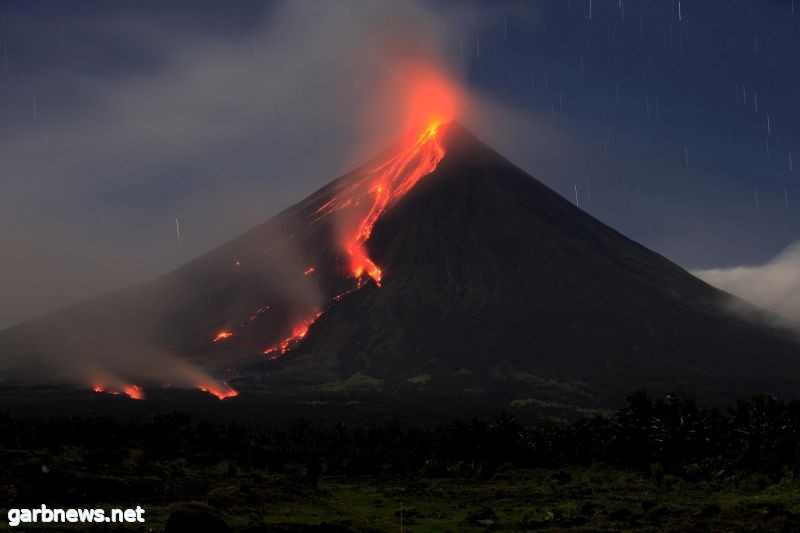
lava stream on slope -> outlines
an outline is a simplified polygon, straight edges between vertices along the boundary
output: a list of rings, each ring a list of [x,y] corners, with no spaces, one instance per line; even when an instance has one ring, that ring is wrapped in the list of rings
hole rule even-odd
[[[441,122],[433,122],[408,147],[374,167],[316,210],[310,223],[315,223],[336,211],[349,210],[363,205],[369,207],[360,216],[347,218],[342,225],[339,245],[349,256],[350,274],[356,281],[356,288],[362,288],[370,278],[380,288],[384,272],[369,256],[366,246],[376,223],[384,213],[413,188],[420,179],[434,171],[446,153],[436,138]],[[322,315],[324,311],[316,310],[293,327],[290,335],[262,352],[274,359],[282,356],[306,336],[311,325]],[[345,294],[339,294],[331,299],[328,306],[338,302]],[[304,275],[312,273],[314,268],[309,268]]]

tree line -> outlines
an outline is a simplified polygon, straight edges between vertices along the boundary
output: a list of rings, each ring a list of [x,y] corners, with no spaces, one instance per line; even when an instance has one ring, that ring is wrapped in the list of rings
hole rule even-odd
[[[182,460],[188,465],[214,465],[226,460],[234,468],[256,468],[284,472],[288,465],[303,465],[312,478],[320,473],[335,475],[406,475],[491,477],[501,466],[555,468],[599,463],[653,472],[653,468],[689,479],[724,479],[746,472],[760,472],[776,479],[795,474],[800,464],[800,403],[762,395],[738,402],[726,410],[703,409],[693,400],[671,395],[654,400],[644,392],[636,392],[614,416],[595,416],[564,424],[546,420],[526,427],[504,412],[490,419],[460,420],[427,427],[410,427],[399,424],[351,426],[342,423],[320,426],[302,420],[283,429],[236,422],[216,424],[179,412],[142,420],[111,418],[42,419],[0,414],[0,448],[7,450],[33,450],[56,457],[68,451],[88,468],[122,465],[135,449],[142,465]]]

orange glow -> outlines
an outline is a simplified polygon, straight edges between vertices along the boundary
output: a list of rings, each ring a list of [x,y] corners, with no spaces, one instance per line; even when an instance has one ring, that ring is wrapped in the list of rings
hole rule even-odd
[[[130,385],[125,387],[124,392],[129,398],[136,400],[144,400],[145,397],[144,392],[142,387],[137,385]]]
[[[419,134],[411,138],[407,146],[397,154],[369,169],[333,198],[316,209],[310,223],[315,222],[334,212],[348,208],[352,210],[364,206],[339,223],[340,243],[349,256],[349,272],[356,280],[358,289],[370,279],[380,288],[384,272],[369,256],[366,245],[379,218],[416,185],[418,181],[435,170],[445,153],[437,138],[440,122],[432,122]],[[318,310],[293,328],[291,335],[262,352],[274,359],[283,355],[306,336],[311,325],[322,315],[323,311]],[[339,301],[347,292],[335,296],[329,301],[329,306]],[[310,266],[303,274],[308,275],[315,270]]]
[[[238,396],[238,392],[226,383],[225,382],[224,388],[211,385],[197,385],[197,388],[202,391],[211,394],[221,400]]]
[[[259,317],[257,316],[259,316],[264,313],[270,309],[270,305],[264,306],[263,306],[257,309],[246,321],[239,324],[243,327],[248,323],[253,321]]]
[[[413,63],[409,63],[399,68],[398,73],[409,85],[405,90],[406,96],[406,109],[405,126],[407,130],[417,130],[435,124],[451,121],[457,116],[463,104],[464,97],[460,89],[439,70],[430,65]]]
[[[414,187],[419,180],[434,171],[444,156],[444,151],[436,137],[440,126],[439,122],[434,122],[425,129],[408,148],[374,168],[361,180],[356,185],[357,190],[351,192],[362,196],[358,201],[370,202],[370,209],[357,225],[350,235],[346,235],[344,247],[350,256],[350,270],[361,286],[364,281],[363,277],[368,275],[379,287],[383,276],[383,271],[369,256],[366,249],[366,243],[369,239],[375,224],[382,214]]]
[[[312,316],[303,320],[293,328],[291,335],[272,347],[266,349],[263,353],[265,355],[270,355],[274,358],[283,355],[297,343],[304,338],[307,334],[311,325],[322,315],[322,311],[316,311]]]
[[[418,132],[434,123],[446,123],[460,116],[467,103],[467,94],[442,66],[425,60],[406,59],[393,62],[376,87],[372,99],[364,104],[364,117],[366,132],[375,131],[386,131],[387,125],[396,132]]]
[[[217,342],[221,340],[227,339],[233,336],[233,333],[229,331],[222,331],[217,334],[213,340],[213,342]]]
[[[92,390],[96,393],[103,393],[116,396],[123,393],[130,398],[136,400],[143,400],[145,397],[143,387],[136,385],[128,385],[124,387],[122,391],[114,389],[108,389],[102,385],[95,385]]]
[[[384,108],[387,99],[391,102],[393,110],[399,110],[392,118],[391,124],[409,132],[400,142],[396,151],[385,159],[362,168],[337,184],[332,195],[320,199],[308,216],[307,223],[311,225],[328,218],[336,233],[336,246],[346,256],[348,277],[356,279],[353,288],[330,299],[325,307],[306,314],[291,330],[288,335],[262,352],[273,360],[285,354],[306,337],[312,324],[329,308],[349,293],[367,284],[371,280],[379,288],[384,280],[385,272],[369,255],[367,244],[379,219],[412,189],[421,179],[435,171],[446,153],[438,137],[441,125],[456,118],[464,100],[463,92],[440,70],[428,64],[406,62],[392,66],[392,75],[377,93],[382,95],[380,105],[374,109]],[[270,306],[266,305],[248,318],[250,323]],[[223,331],[213,340],[218,341],[232,336],[231,332]],[[309,265],[302,274],[308,277],[315,272],[315,267]],[[386,118],[382,113],[369,113],[370,109],[365,109],[365,115]],[[284,241],[279,241],[266,248],[267,253]]]

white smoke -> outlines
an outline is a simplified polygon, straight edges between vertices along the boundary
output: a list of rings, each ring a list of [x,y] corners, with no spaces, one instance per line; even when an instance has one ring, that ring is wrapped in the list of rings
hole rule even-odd
[[[789,246],[776,256],[762,265],[752,265],[694,271],[693,274],[710,284],[746,300],[762,308],[777,314],[788,322],[796,325],[800,323],[800,240]]]

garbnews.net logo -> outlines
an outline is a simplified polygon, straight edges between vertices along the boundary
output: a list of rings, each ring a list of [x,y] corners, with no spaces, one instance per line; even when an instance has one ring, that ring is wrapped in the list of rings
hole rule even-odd
[[[7,511],[8,526],[15,527],[26,524],[47,523],[143,523],[145,510],[139,506],[134,509],[111,509],[108,513],[103,509],[50,509],[44,504],[39,508],[32,509],[22,508],[14,508]]]

